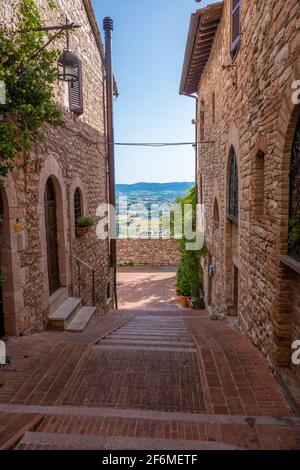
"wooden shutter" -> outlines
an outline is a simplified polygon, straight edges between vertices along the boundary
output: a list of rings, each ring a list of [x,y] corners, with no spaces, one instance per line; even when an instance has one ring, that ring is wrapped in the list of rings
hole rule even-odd
[[[74,113],[81,114],[83,113],[83,98],[82,75],[82,68],[81,63],[78,59],[78,63],[74,66],[73,71],[77,78],[77,80],[71,83],[69,83],[69,92],[70,110],[74,112]]]
[[[231,51],[234,55],[236,51],[240,42],[241,34],[241,6],[242,0],[232,0],[231,24]]]
[[[78,218],[79,218],[83,215],[82,212],[82,197],[81,192],[79,188],[76,188],[74,195],[74,209],[75,225],[77,222]]]

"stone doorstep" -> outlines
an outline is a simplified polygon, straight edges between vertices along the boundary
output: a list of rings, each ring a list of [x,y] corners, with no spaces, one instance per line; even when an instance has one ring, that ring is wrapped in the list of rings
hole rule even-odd
[[[57,309],[57,310],[48,317],[48,322],[49,328],[55,330],[60,331],[64,331],[65,329],[72,320],[82,305],[82,299],[73,297],[68,297]]]
[[[92,321],[95,319],[96,315],[96,307],[82,307],[76,314],[72,320],[69,324],[66,329],[66,331],[73,332],[83,332],[87,326],[91,325]]]
[[[144,438],[132,437],[121,437],[105,436],[107,437],[92,435],[34,432],[26,432],[19,444],[20,450],[25,445],[53,446],[60,449],[76,448],[82,450],[89,449],[126,450],[241,450],[240,448],[220,442],[181,440]]]
[[[68,297],[69,296],[67,287],[62,287],[57,290],[50,296],[49,301],[49,316],[55,312],[63,303]]]

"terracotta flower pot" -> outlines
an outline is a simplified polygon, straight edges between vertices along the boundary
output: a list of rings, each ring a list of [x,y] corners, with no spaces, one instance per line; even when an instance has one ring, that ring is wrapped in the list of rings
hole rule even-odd
[[[184,308],[189,308],[188,298],[185,296],[180,296],[182,295],[178,296],[177,295],[177,300],[183,307]]]
[[[76,226],[76,237],[81,237],[85,235],[89,230],[89,228],[87,227],[82,227]]]

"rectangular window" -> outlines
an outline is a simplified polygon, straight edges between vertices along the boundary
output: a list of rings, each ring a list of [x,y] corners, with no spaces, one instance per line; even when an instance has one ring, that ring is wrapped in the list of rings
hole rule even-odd
[[[242,0],[232,0],[231,15],[231,52],[233,56],[235,56],[237,52],[240,43],[241,35],[241,8]]]
[[[82,70],[81,63],[79,62],[73,67],[73,71],[77,78],[77,80],[72,82],[73,83],[69,83],[69,92],[70,110],[74,112],[74,113],[81,114],[83,113],[83,100],[82,77]]]
[[[265,180],[265,156],[264,152],[260,150],[256,155],[255,168],[255,202],[254,200],[255,206],[255,213],[259,216],[264,214],[264,210]]]

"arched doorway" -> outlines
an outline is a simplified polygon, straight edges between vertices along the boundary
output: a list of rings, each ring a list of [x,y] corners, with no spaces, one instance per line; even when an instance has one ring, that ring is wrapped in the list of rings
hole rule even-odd
[[[59,264],[58,259],[58,237],[57,214],[57,201],[54,183],[53,178],[50,177],[47,181],[45,191],[45,224],[46,230],[47,252],[48,273],[49,289],[49,294],[52,295],[60,286]]]
[[[3,285],[2,262],[1,251],[2,236],[0,239],[0,338],[4,336],[5,334],[4,310],[3,301]],[[4,207],[3,200],[1,192],[0,193],[0,223],[2,227],[4,215]],[[2,230],[0,230],[0,234],[2,234]]]

